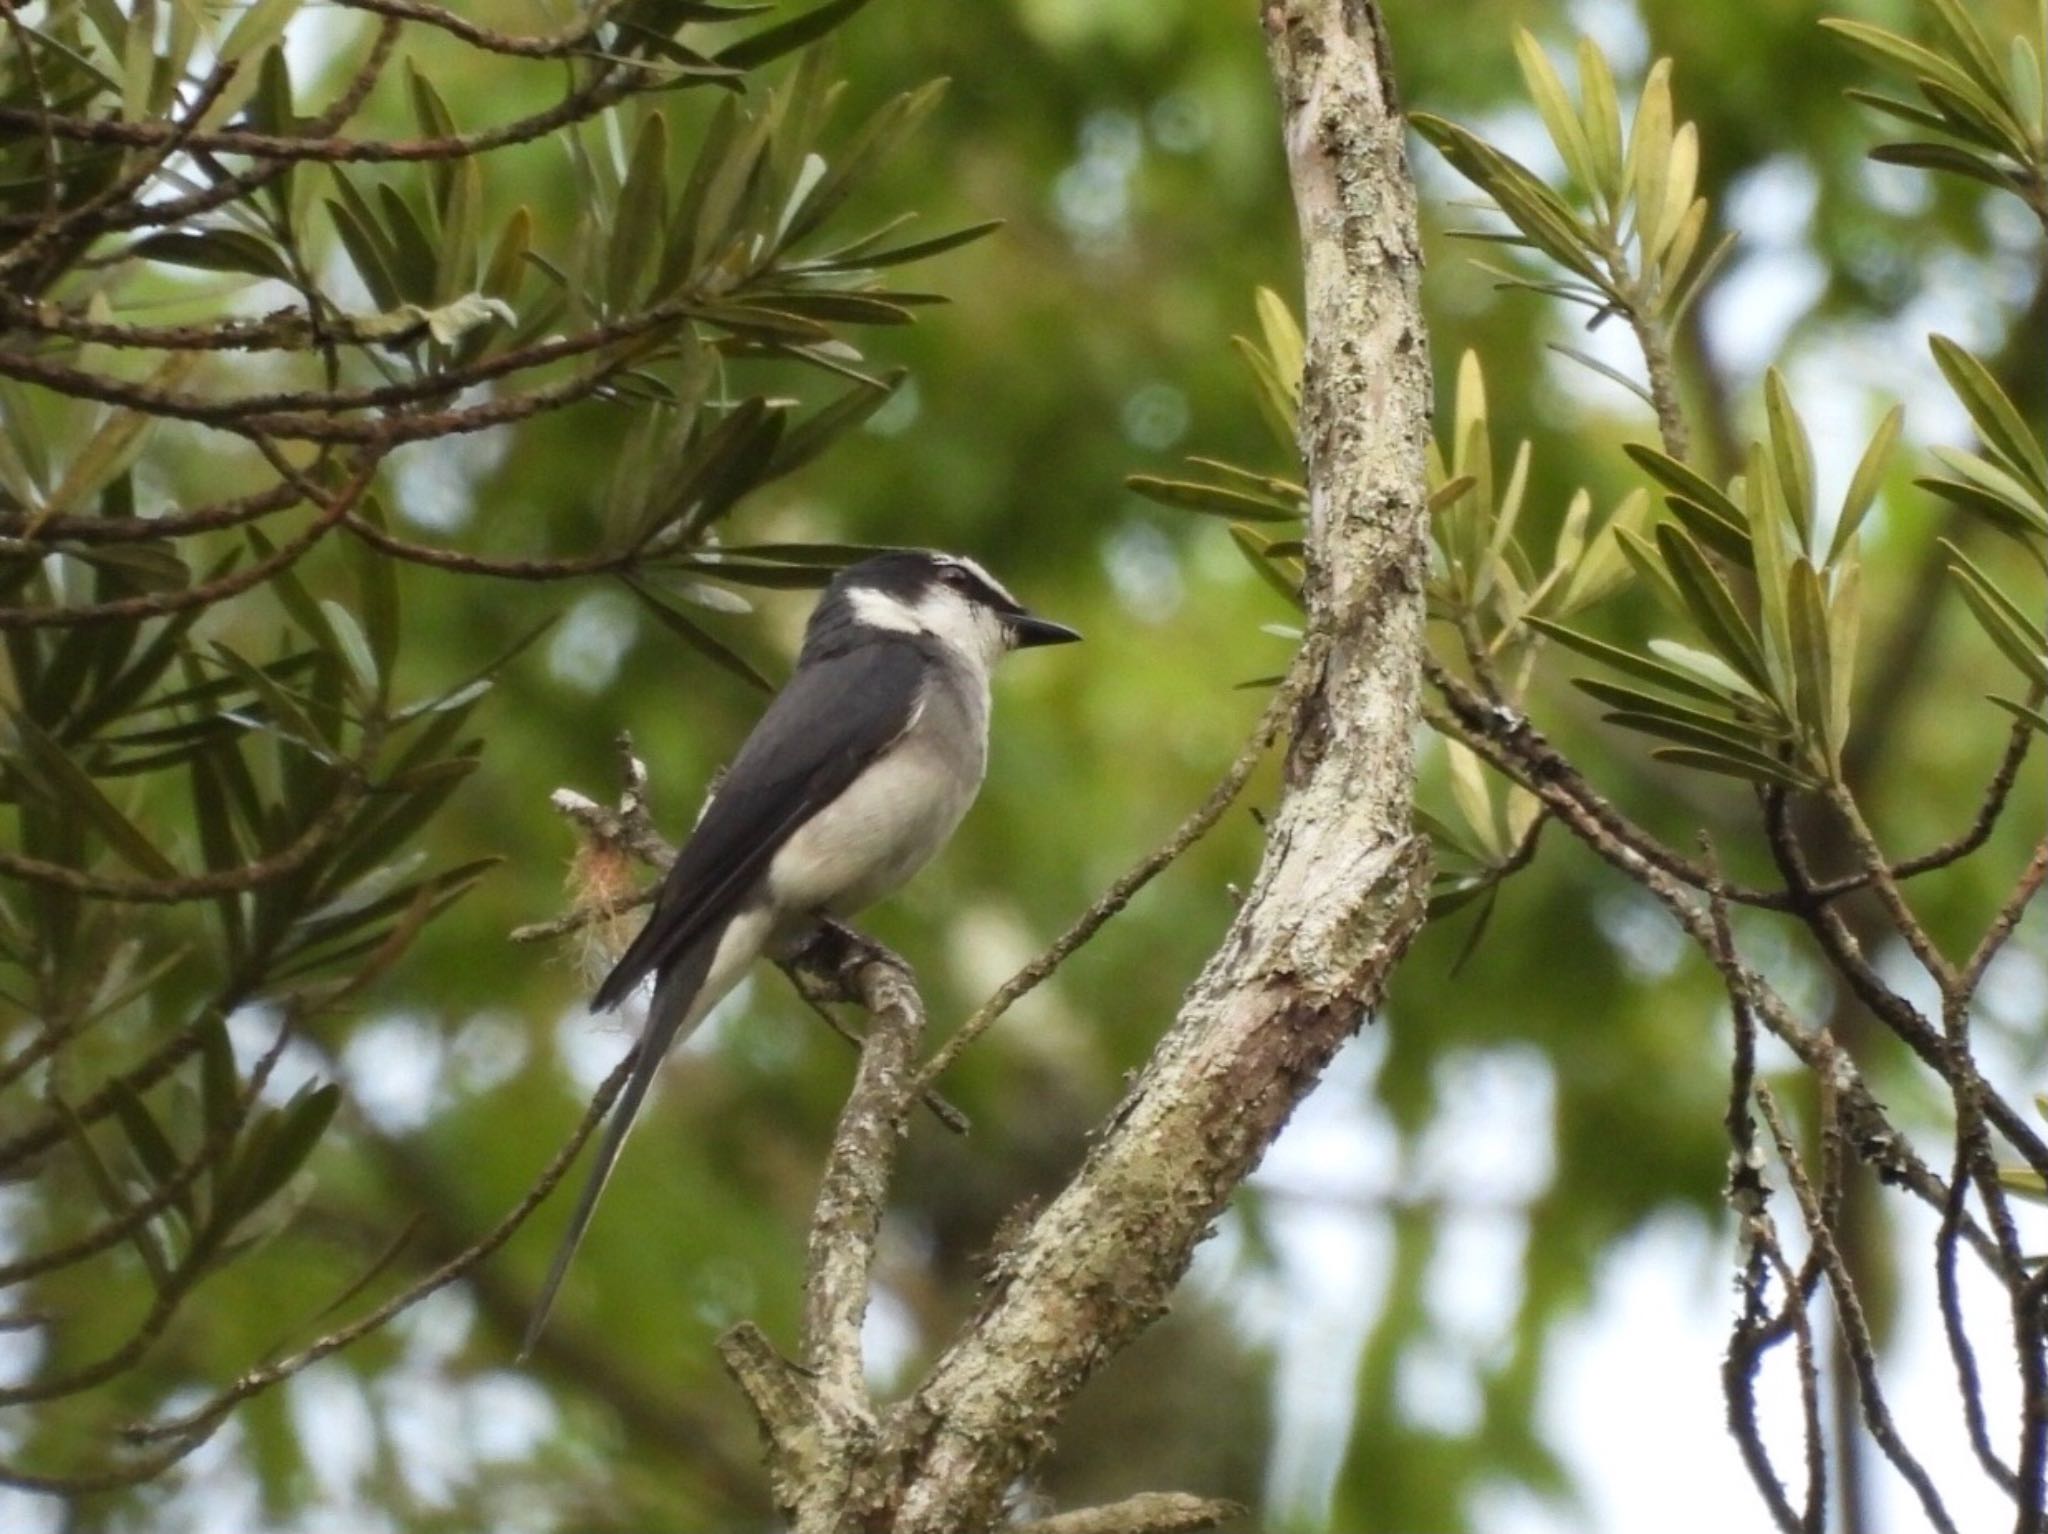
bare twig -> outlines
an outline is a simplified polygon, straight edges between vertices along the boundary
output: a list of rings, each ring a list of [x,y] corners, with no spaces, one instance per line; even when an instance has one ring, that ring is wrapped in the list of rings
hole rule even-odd
[[[1209,796],[1185,818],[1172,835],[1119,878],[1051,945],[1011,977],[942,1044],[920,1071],[920,1082],[934,1082],[1008,1009],[1046,979],[1128,904],[1129,900],[1211,829],[1233,802],[1298,705],[1303,692],[1316,673],[1321,641],[1312,641],[1299,652],[1238,755]]]
[[[1773,1096],[1759,1083],[1756,1097],[1772,1132],[1780,1158],[1801,1209],[1809,1237],[1827,1275],[1838,1324],[1847,1338],[1864,1424],[1892,1466],[1912,1488],[1928,1521],[1941,1534],[1958,1534],[1956,1526],[1929,1474],[1900,1436],[1885,1399],[1877,1371],[1876,1350],[1859,1295],[1822,1213],[1819,1201]]]

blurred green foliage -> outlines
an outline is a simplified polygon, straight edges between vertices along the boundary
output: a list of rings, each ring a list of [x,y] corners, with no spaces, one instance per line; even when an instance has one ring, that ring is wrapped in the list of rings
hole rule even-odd
[[[849,231],[919,210],[893,244],[1002,219],[1002,231],[916,268],[948,302],[861,336],[867,366],[906,374],[824,454],[730,508],[723,536],[750,545],[918,542],[970,552],[1090,643],[1008,668],[987,789],[947,856],[872,920],[920,969],[935,1020],[958,1019],[1204,793],[1248,728],[1296,616],[1218,526],[1148,501],[1124,477],[1179,480],[1190,452],[1289,482],[1299,472],[1256,408],[1232,333],[1284,352],[1258,288],[1295,292],[1293,220],[1253,10],[1175,0],[1020,0],[963,10],[882,0],[833,36],[820,75],[848,82],[819,131],[828,157],[928,77],[949,76],[851,193]],[[1476,910],[1446,911],[1402,969],[1352,1106],[1399,1139],[1384,1165],[1327,1167],[1313,1188],[1248,1192],[1195,1298],[1090,1391],[1045,1478],[1055,1503],[1162,1485],[1266,1501],[1269,1529],[1461,1530],[1502,1482],[1569,1503],[1575,1487],[1543,1395],[1560,1325],[1583,1311],[1603,1256],[1673,1208],[1718,1220],[1726,1034],[1715,976],[1659,945],[1638,899],[1560,836],[1496,894],[1488,872],[1521,834],[1511,801],[1471,814],[1472,773],[1425,745],[1424,808],[1470,843],[1444,893],[1485,891],[1492,920],[1468,954]],[[510,946],[509,930],[560,912],[571,834],[546,804],[558,785],[606,798],[622,727],[653,766],[658,818],[680,830],[792,649],[805,593],[717,586],[683,560],[651,603],[605,575],[543,584],[401,567],[395,676],[312,662],[328,700],[365,683],[403,699],[447,697],[509,653],[469,720],[483,745],[423,839],[430,869],[481,873],[466,896],[279,1063],[281,1086],[337,1078],[346,1090],[291,1229],[219,1273],[112,1405],[114,1419],[173,1409],[316,1329],[313,1316],[358,1272],[378,1297],[456,1251],[524,1192],[626,1036],[579,1011],[590,978],[572,947]],[[1821,5],[1491,4],[1461,10],[1389,2],[1403,99],[1552,165],[1517,62],[1517,24],[1563,63],[1581,26],[1603,45],[1628,111],[1650,58],[1671,54],[1674,110],[1695,132],[1697,190],[1739,242],[1673,336],[1712,485],[1741,470],[1740,443],[1772,438],[1759,346],[1861,444],[1908,393],[1903,444],[1869,500],[1855,729],[1912,748],[1870,751],[1859,789],[1894,846],[1926,847],[1960,828],[2009,722],[1981,696],[2021,689],[1958,595],[1922,602],[1924,570],[1973,559],[2010,591],[2039,589],[2014,544],[1947,510],[1985,477],[1953,462],[1932,496],[1910,482],[1914,443],[1965,444],[1966,418],[1928,408],[1941,376],[1908,333],[1938,315],[2038,427],[2039,231],[2006,221],[1983,181],[1871,166],[1865,153],[1892,130],[1843,101],[1873,69],[1818,26]],[[77,1501],[65,1528],[170,1530],[340,1517],[355,1528],[767,1528],[750,1424],[715,1364],[712,1337],[743,1315],[787,1336],[812,1185],[850,1060],[768,973],[666,1076],[565,1293],[552,1345],[520,1376],[509,1355],[555,1230],[547,1210],[469,1282],[240,1413],[204,1457],[149,1488]],[[1002,1221],[1059,1185],[1221,931],[1259,852],[1256,817],[1237,813],[968,1056],[946,1088],[976,1124],[964,1142],[917,1124],[885,1244],[878,1366],[907,1370],[967,1312]],[[1427,289],[1448,446],[1437,484],[1496,519],[1511,476],[1520,540],[1538,559],[1638,516],[1649,481],[1620,445],[1655,441],[1651,412],[1546,348],[1587,348],[1582,312],[1496,283],[1447,232],[1470,226],[1469,187],[1417,140],[1431,258]],[[589,287],[493,280],[497,247],[567,251],[607,176],[607,220],[664,218],[637,194],[651,178],[680,186],[637,109],[603,132],[547,137],[490,155],[482,182],[403,180],[440,223],[496,231],[461,271],[373,193],[340,212],[370,308],[435,313],[474,290],[512,309],[413,343],[473,357],[659,283],[624,245],[593,252]],[[503,430],[400,448],[378,487],[390,530],[491,557],[564,557],[597,549],[674,486],[647,472],[659,412],[600,398]],[[1294,1197],[1386,1235],[1389,1273],[1356,1276],[1362,1304],[1380,1292],[1329,1461],[1275,1478],[1272,1319]],[[1507,1327],[1477,1340],[1431,1303],[1450,1215],[1498,1202],[1430,1140],[1485,1061],[1527,1066],[1542,1085],[1528,1162],[1549,1174],[1507,1213],[1520,1253]],[[1547,683],[1531,699],[1546,728],[1672,846],[1707,830],[1734,872],[1760,872],[1747,786],[1674,769],[1601,726],[1584,693]],[[502,120],[552,101],[561,66],[484,57],[450,39],[412,32],[355,131],[402,137],[439,110],[461,125]],[[1993,849],[1915,889],[1937,936],[1968,932],[2004,890],[2041,820],[2038,766]],[[27,1356],[25,1375],[103,1352],[148,1290],[151,1256],[128,1247],[103,1259],[104,1289],[30,1293],[66,1324],[62,1356]],[[365,612],[360,565],[335,545],[300,566],[309,609],[252,600],[209,635],[264,646],[331,600]],[[135,476],[148,496],[187,505],[246,488],[205,436],[178,426],[155,435]],[[68,1163],[7,1200],[9,1251],[40,1249],[97,1217],[84,1172]],[[9,1447],[26,1464],[72,1464],[111,1418],[47,1414]],[[1403,1365],[1446,1357],[1479,1405],[1453,1425],[1416,1407]],[[787,358],[755,367],[745,387],[828,410],[846,386]],[[726,97],[714,86],[661,101],[669,156],[716,133]],[[315,10],[293,26],[301,92],[361,20]],[[1603,608],[1603,633],[1632,645],[1679,622],[1637,588]],[[1840,360],[1860,337],[1901,377],[1808,379],[1801,358]],[[153,277],[165,316],[244,281]],[[214,833],[165,806],[138,809],[178,855]],[[1769,336],[1740,301],[1814,276]],[[1873,1070],[1908,1113],[1922,1087],[1881,1050]],[[534,8],[493,1],[464,14],[515,31],[536,25]],[[2039,1030],[1999,1024],[2020,1070],[2043,1068]],[[2001,0],[1981,7],[2000,36],[2031,19]],[[1872,6],[1886,25],[1926,30],[1920,9]],[[1475,452],[1505,488],[1476,494]],[[254,1017],[232,1023],[247,1071]]]

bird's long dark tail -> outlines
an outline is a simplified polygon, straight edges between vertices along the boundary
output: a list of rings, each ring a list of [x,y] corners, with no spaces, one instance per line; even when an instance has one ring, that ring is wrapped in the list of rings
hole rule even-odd
[[[530,1318],[518,1355],[522,1361],[530,1354],[547,1319],[567,1271],[582,1240],[647,1091],[666,1054],[687,1021],[693,1027],[717,997],[700,997],[724,931],[721,927],[690,947],[657,983],[643,1034],[635,1047],[634,1065],[621,1095],[611,1110],[598,1147],[596,1160],[581,1193]]]

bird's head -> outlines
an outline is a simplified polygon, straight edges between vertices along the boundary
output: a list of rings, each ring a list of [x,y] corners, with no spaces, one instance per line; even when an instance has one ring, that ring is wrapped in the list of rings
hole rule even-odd
[[[1079,641],[1078,631],[1033,614],[973,559],[929,550],[895,550],[869,558],[843,570],[831,583],[811,617],[805,648],[841,644],[875,634],[914,634],[938,641],[972,663],[987,668],[1011,649]]]

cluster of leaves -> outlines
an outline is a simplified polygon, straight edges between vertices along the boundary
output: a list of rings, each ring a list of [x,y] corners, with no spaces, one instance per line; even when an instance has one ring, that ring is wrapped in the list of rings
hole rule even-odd
[[[339,1098],[330,1084],[267,1107],[271,1055],[239,1074],[226,1023],[238,1010],[279,1020],[276,1048],[368,996],[435,917],[482,879],[490,863],[437,864],[423,849],[430,827],[484,758],[475,718],[503,670],[545,624],[456,682],[411,691],[400,673],[406,562],[535,580],[618,577],[707,660],[765,687],[765,678],[689,611],[745,612],[744,586],[813,585],[858,549],[720,542],[745,497],[812,462],[889,398],[901,375],[872,367],[853,334],[907,323],[938,295],[889,286],[894,270],[986,234],[989,224],[917,240],[895,218],[858,235],[842,228],[857,189],[938,101],[938,84],[903,94],[851,127],[831,123],[842,94],[812,49],[770,83],[760,72],[850,19],[863,0],[836,0],[763,24],[764,7],[630,0],[546,40],[507,38],[435,8],[364,7],[378,38],[352,65],[334,53],[344,106],[308,111],[282,46],[298,0],[263,0],[219,23],[190,0],[64,0],[8,19],[0,65],[0,381],[0,790],[17,832],[0,857],[0,964],[7,968],[4,1175],[44,1180],[56,1245],[6,1269],[0,1287],[26,1286],[130,1250],[155,1291],[142,1321],[98,1364],[66,1368],[125,1303],[119,1284],[54,1333],[35,1401],[91,1394],[142,1361],[201,1280],[283,1225]],[[521,561],[409,541],[401,481],[377,478],[396,444],[526,420],[591,399],[629,423],[608,484],[591,493],[595,548]],[[518,55],[558,61],[565,94],[544,112],[484,128],[460,122],[424,59],[389,46],[407,28],[471,44],[475,69],[526,69]],[[485,150],[546,139],[530,153],[566,154],[578,201],[561,239]],[[218,431],[207,501],[185,495],[151,450],[169,418]],[[411,140],[341,136],[391,59]],[[61,1472],[137,1398],[79,1405],[52,1463]],[[108,1441],[84,1480],[154,1474]],[[677,93],[722,94],[700,111]],[[58,1196],[82,1178],[91,1201]],[[195,317],[156,324],[167,304]]]
[[[2014,34],[2002,60],[1963,0],[1924,0],[1938,33],[1932,47],[1868,22],[1835,18],[1822,23],[1868,59],[1910,81],[1925,105],[1862,89],[1850,90],[1849,97],[1918,132],[1933,136],[1880,145],[1870,153],[1879,161],[1957,174],[2014,193],[2048,218],[2048,79],[2044,79],[2044,59],[2048,59],[2048,6],[2040,7],[2033,35]]]
[[[2048,456],[2005,391],[1982,361],[1948,338],[1934,335],[1930,341],[1937,364],[1977,430],[1981,452],[1941,446],[1931,451],[1947,474],[1918,477],[1917,485],[1976,515],[2010,539],[2044,574],[2048,574]],[[2027,682],[2027,702],[1993,694],[1991,701],[2039,731],[2048,732],[2048,722],[2038,705],[2048,693],[2048,629],[1989,572],[1950,542],[1951,573],[1975,618]]]
[[[1708,241],[1709,202],[1696,194],[1700,147],[1695,124],[1674,122],[1670,59],[1658,59],[1647,74],[1626,136],[1611,70],[1599,48],[1582,39],[1578,49],[1579,99],[1575,104],[1538,40],[1524,28],[1516,33],[1515,50],[1525,84],[1566,167],[1569,182],[1562,191],[1470,130],[1429,113],[1413,114],[1412,125],[1491,198],[1514,232],[1460,231],[1460,238],[1538,251],[1567,272],[1566,281],[1487,266],[1505,285],[1550,296],[1590,309],[1589,330],[1617,313],[1670,336],[1733,248],[1733,233]],[[1649,400],[1641,385],[1581,351],[1561,346],[1554,348]]]
[[[1476,353],[1461,358],[1447,443],[1431,443],[1427,459],[1432,561],[1426,591],[1428,616],[1450,627],[1473,653],[1527,675],[1545,621],[1556,623],[1601,599],[1627,581],[1626,542],[1645,521],[1649,497],[1633,491],[1597,523],[1590,491],[1574,493],[1548,547],[1540,555],[1530,547],[1522,523],[1533,447],[1522,440],[1502,475],[1491,435],[1483,373]],[[1255,471],[1210,458],[1188,460],[1200,477],[1128,476],[1127,487],[1158,505],[1228,519],[1234,544],[1264,581],[1298,610],[1302,606],[1303,543],[1298,526],[1308,513],[1306,491],[1295,478]],[[1439,847],[1434,913],[1447,914],[1490,890],[1528,855],[1537,818],[1534,796],[1486,775],[1468,751],[1450,742],[1453,818],[1423,811],[1420,819]],[[1255,297],[1261,338],[1235,337],[1233,343],[1251,375],[1254,396],[1281,452],[1298,462],[1297,430],[1304,349],[1299,323],[1278,294],[1262,288]],[[1274,625],[1277,637],[1299,638],[1299,628]]]
[[[1520,535],[1532,449],[1524,440],[1499,475],[1478,357],[1461,359],[1447,443],[1430,445],[1428,479],[1432,542],[1428,614],[1455,634],[1464,659],[1520,700],[1547,638],[1627,678],[1576,677],[1572,684],[1605,709],[1604,722],[1656,739],[1655,758],[1692,769],[1800,790],[1838,784],[1850,717],[1862,585],[1859,532],[1883,489],[1903,420],[1896,406],[1879,423],[1831,519],[1821,516],[1810,440],[1781,373],[1765,377],[1767,440],[1751,444],[1742,471],[1722,485],[1664,448],[1632,443],[1626,452],[1649,479],[1595,525],[1591,494],[1579,489],[1557,520],[1558,533],[1541,566]],[[1597,47],[1580,41],[1581,102],[1574,106],[1537,41],[1523,30],[1515,44],[1524,79],[1563,158],[1578,205],[1467,129],[1418,113],[1414,125],[1495,200],[1519,232],[1499,239],[1545,252],[1586,284],[1509,281],[1608,314],[1642,314],[1668,331],[1732,244],[1727,235],[1697,262],[1709,205],[1694,194],[1699,143],[1690,123],[1673,129],[1668,59],[1652,65],[1625,141],[1611,73]],[[1935,447],[1943,473],[1918,483],[2009,535],[2047,570],[2044,461],[2040,445],[1986,366],[1955,342],[1934,336],[1934,359],[1981,435],[1982,451]],[[1229,519],[1232,539],[1265,580],[1299,608],[1303,544],[1296,530],[1264,531],[1306,517],[1306,493],[1299,480],[1192,457],[1193,477],[1129,476],[1128,487],[1157,504]],[[1489,890],[1528,855],[1539,816],[1529,794],[1489,777],[1468,750],[1447,741],[1455,818],[1422,814],[1439,850],[1438,910],[1452,910]],[[2029,697],[1991,700],[2036,728],[2048,725],[2037,704],[2048,689],[2048,631],[1978,563],[1951,545],[1957,586],[1981,625],[2024,676]],[[1233,338],[1254,380],[1256,401],[1282,452],[1296,462],[1303,335],[1283,299],[1264,289],[1256,297],[1262,339]],[[1599,639],[1564,621],[1631,584],[1648,591],[1685,633],[1632,648]],[[1651,526],[1650,488],[1672,516]]]

